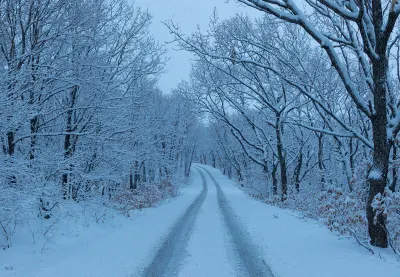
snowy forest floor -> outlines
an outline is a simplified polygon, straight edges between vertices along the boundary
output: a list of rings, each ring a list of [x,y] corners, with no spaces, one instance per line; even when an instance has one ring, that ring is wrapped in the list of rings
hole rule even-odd
[[[167,201],[155,208],[150,208],[132,212],[129,219],[116,213],[110,216],[112,224],[91,225],[73,233],[60,234],[46,246],[32,247],[32,243],[26,243],[29,237],[15,237],[13,247],[0,252],[0,276],[42,277],[91,276],[95,277],[164,276],[194,277],[201,276],[267,276],[284,277],[377,276],[396,277],[400,276],[400,261],[388,250],[376,249],[375,256],[359,246],[353,239],[335,235],[316,221],[304,218],[298,213],[271,206],[251,198],[218,170],[204,165],[195,165],[191,173],[190,184],[183,188],[179,196]]]

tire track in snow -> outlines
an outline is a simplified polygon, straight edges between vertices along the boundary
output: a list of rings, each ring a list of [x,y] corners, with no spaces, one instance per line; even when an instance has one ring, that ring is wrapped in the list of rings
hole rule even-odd
[[[186,247],[198,213],[206,197],[208,189],[206,180],[204,175],[200,170],[196,168],[201,176],[203,186],[203,190],[196,198],[192,204],[188,207],[184,213],[176,222],[155,255],[150,265],[146,268],[141,276],[146,277],[167,277],[176,276],[179,272],[181,262],[185,255]]]
[[[237,217],[227,201],[221,187],[209,171],[203,167],[198,166],[208,174],[215,185],[217,190],[218,203],[226,225],[233,240],[235,254],[240,262],[239,269],[244,269],[247,276],[251,277],[255,276],[264,277],[274,277],[273,273],[264,260],[260,250],[250,239],[248,233]]]

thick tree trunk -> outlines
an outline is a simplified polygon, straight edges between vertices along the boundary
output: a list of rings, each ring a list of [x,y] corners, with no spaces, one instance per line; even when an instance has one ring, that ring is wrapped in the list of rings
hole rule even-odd
[[[385,219],[382,213],[376,216],[376,212],[372,206],[373,198],[379,193],[383,195],[387,182],[388,172],[389,166],[390,146],[387,135],[387,111],[386,88],[387,60],[384,54],[379,56],[381,58],[373,63],[373,75],[375,87],[374,90],[374,103],[375,113],[372,118],[373,140],[374,144],[372,173],[368,175],[369,194],[366,211],[367,212],[368,226],[368,230],[371,240],[372,245],[380,247],[387,248],[388,242]]]

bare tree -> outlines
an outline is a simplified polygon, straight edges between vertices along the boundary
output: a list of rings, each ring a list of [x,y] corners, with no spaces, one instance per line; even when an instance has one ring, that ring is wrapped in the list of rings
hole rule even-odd
[[[400,5],[395,1],[364,1],[308,0],[304,1],[311,11],[303,11],[299,5],[290,0],[275,1],[269,0],[258,1],[248,0],[239,0],[241,3],[273,15],[280,19],[297,25],[304,29],[325,51],[339,75],[349,95],[359,110],[365,114],[371,122],[373,135],[373,159],[372,172],[368,177],[369,195],[367,209],[367,215],[369,223],[369,233],[372,244],[381,247],[388,247],[387,233],[385,229],[385,217],[381,214],[377,214],[371,205],[377,193],[383,194],[388,179],[389,161],[389,155],[394,140],[400,128],[399,111],[399,99],[395,98],[396,93],[390,87],[390,53],[393,46],[399,38],[395,30],[396,23],[400,12]],[[368,88],[368,94],[358,89],[347,65],[346,55],[349,51],[364,72],[364,81]]]

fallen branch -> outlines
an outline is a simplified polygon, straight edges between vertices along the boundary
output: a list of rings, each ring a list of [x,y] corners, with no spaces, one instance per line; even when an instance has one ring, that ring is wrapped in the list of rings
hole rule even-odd
[[[362,242],[353,229],[347,224],[346,220],[343,220],[344,223],[346,227],[353,237],[355,238],[359,245],[360,245],[371,252],[372,254],[376,254],[375,253],[372,248],[372,247],[368,241],[368,245]],[[336,206],[333,206],[339,215],[343,218],[344,218],[343,214],[340,211]]]

